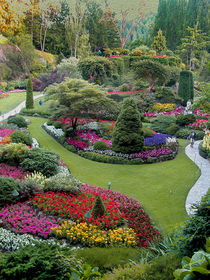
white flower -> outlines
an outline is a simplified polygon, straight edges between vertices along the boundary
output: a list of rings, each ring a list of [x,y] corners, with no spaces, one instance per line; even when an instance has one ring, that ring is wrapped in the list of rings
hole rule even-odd
[[[53,125],[47,125],[47,123],[43,123],[45,124],[42,126],[46,127],[44,128],[50,132],[56,137],[64,136],[64,133],[62,129],[60,128],[56,129]]]

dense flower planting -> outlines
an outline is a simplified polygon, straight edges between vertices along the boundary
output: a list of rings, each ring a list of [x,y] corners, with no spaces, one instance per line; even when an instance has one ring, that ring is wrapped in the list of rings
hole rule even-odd
[[[94,131],[89,130],[89,129],[84,131],[84,129],[83,131],[82,129],[77,131],[77,136],[81,139],[88,141],[92,144],[96,143],[94,142],[102,141],[106,143],[110,147],[112,146],[112,142],[111,140],[103,139],[103,138],[98,136]]]
[[[132,154],[132,158],[137,158],[146,159],[150,157],[159,157],[159,156],[172,154],[173,152],[172,150],[164,147],[161,147],[159,148],[147,151],[144,151],[140,153]]]
[[[202,144],[202,147],[208,151],[210,151],[210,133],[208,133],[208,134],[204,136]]]
[[[199,109],[195,109],[194,112],[196,115],[206,117],[210,117],[210,114],[208,113],[202,113]]]
[[[84,149],[88,147],[88,145],[85,141],[77,140],[73,138],[66,138],[66,140],[69,145],[73,145],[75,147],[79,149]]]
[[[0,92],[0,99],[1,99],[8,96],[8,94],[6,93]]]
[[[4,145],[12,143],[11,142],[11,138],[8,136],[3,138],[0,137],[0,144]],[[2,139],[2,140],[1,141],[1,139]]]
[[[148,146],[156,146],[164,144],[166,144],[166,140],[169,136],[170,137],[172,136],[168,134],[163,134],[159,133],[161,134],[154,134],[153,136],[149,137],[145,137],[145,145]]]
[[[0,137],[4,137],[2,138],[10,136],[15,130],[16,129],[3,128],[1,129],[0,130]]]
[[[149,93],[152,91],[146,90],[138,90],[134,91],[130,90],[131,91],[109,91],[108,94],[128,94],[143,93]]]
[[[157,103],[153,105],[152,110],[152,111],[157,112],[170,112],[175,110],[176,106],[175,104],[170,103],[160,104],[162,103]]]
[[[3,164],[0,164],[0,176],[12,177],[16,180],[18,179],[22,181],[27,174],[29,175],[30,174],[29,172],[25,172],[21,171],[19,167],[12,166],[5,164],[1,163]]]
[[[58,226],[57,220],[55,218],[51,217],[44,216],[43,214],[35,210],[30,206],[25,203],[20,203],[6,207],[0,210],[0,218],[3,222],[4,226],[8,229],[16,233],[27,234],[25,233],[30,233],[30,234],[39,236],[43,238],[47,238],[48,237],[52,227],[54,227]]]
[[[116,246],[124,246],[129,247],[133,246],[133,247],[137,246],[136,235],[133,229],[129,228],[123,230],[122,228],[116,229],[111,230],[111,229],[105,231],[100,229],[95,225],[90,224],[85,222],[83,223],[76,223],[72,224],[71,221],[65,221],[62,225],[58,227],[52,228],[52,232],[58,239],[62,238],[66,238],[70,244],[76,244],[80,243],[84,246],[95,246],[99,247]]]
[[[102,189],[98,187],[94,187],[86,184],[82,186],[82,191],[86,193],[87,192],[94,193],[100,195],[106,196],[108,198],[112,198],[121,212],[125,215],[130,227],[134,230],[137,236],[138,244],[139,247],[149,247],[151,243],[157,241],[160,235],[157,229],[153,226],[149,217],[142,208],[138,201],[132,198],[130,198],[126,195],[110,190]]]
[[[72,121],[75,121],[75,119],[73,119],[66,117],[61,117],[59,118],[55,121],[60,121],[61,123],[66,125],[67,127],[71,127]],[[89,123],[89,120],[87,120],[83,118],[79,119],[77,119],[77,124],[80,125],[86,124]]]
[[[82,193],[77,196],[73,195],[69,195],[62,193],[47,192],[40,194],[36,194],[34,198],[31,201],[34,206],[47,213],[62,216],[60,217],[71,219],[75,221],[82,222],[86,222],[97,225],[101,228],[109,229],[113,229],[115,228],[124,222],[125,216],[119,212],[119,210],[113,199],[103,195],[101,197],[106,209],[106,214],[102,216],[98,216],[95,220],[93,217],[85,218],[85,215],[88,211],[91,212],[96,198],[99,194],[92,192],[90,196],[90,194]]]
[[[199,129],[204,129],[206,126],[206,122],[209,120],[203,119],[195,119],[197,120],[193,123],[189,123],[191,124],[187,125],[189,128],[197,129],[201,128]]]
[[[144,116],[149,117],[155,117],[159,115],[178,115],[182,113],[184,111],[180,108],[178,108],[170,112],[148,112],[144,113]]]

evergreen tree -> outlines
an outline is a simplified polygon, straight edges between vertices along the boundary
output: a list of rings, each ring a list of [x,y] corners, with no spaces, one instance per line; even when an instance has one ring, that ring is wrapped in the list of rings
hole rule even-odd
[[[96,219],[99,215],[102,216],[105,214],[106,210],[106,209],[103,202],[100,197],[101,196],[97,196],[97,197],[94,204],[92,211],[93,215],[94,218]]]
[[[178,94],[183,100],[183,105],[186,105],[187,102],[190,98],[193,102],[194,94],[194,89],[193,80],[193,76],[191,71],[190,71],[185,70],[180,72],[180,76],[179,85]]]
[[[166,49],[166,39],[162,32],[161,28],[158,32],[157,36],[155,38],[154,36],[154,41],[152,47],[152,48],[158,52],[156,53],[160,53],[159,54]]]
[[[31,77],[29,77],[27,82],[26,93],[26,109],[32,109],[34,108],[33,93],[33,87]]]
[[[133,98],[126,98],[123,102],[122,108],[117,120],[114,130],[113,136],[112,139],[112,147],[115,152],[119,152],[127,154],[130,154],[142,151],[143,149],[144,143],[144,139],[142,129],[142,124],[140,119],[140,115],[135,101]]]

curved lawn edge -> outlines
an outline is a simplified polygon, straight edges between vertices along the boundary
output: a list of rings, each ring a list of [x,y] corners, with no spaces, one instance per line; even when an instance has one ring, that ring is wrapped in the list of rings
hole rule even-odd
[[[186,144],[186,140],[180,140],[180,151],[178,155],[174,160],[148,165],[116,165],[96,162],[85,159],[67,150],[58,143],[41,128],[46,119],[42,118],[28,117],[32,122],[29,126],[29,130],[32,136],[37,139],[41,146],[55,152],[60,155],[62,159],[68,166],[72,174],[83,182],[93,186],[107,188],[108,182],[112,182],[111,187],[112,190],[121,192],[126,194],[130,197],[137,199],[151,218],[154,224],[163,232],[167,232],[171,230],[178,224],[184,221],[187,216],[185,209],[185,200],[190,189],[199,176],[199,170],[195,164],[185,155],[184,149]]]

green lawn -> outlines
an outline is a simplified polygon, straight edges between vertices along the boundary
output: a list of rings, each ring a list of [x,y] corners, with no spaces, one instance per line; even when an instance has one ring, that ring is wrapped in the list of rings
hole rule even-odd
[[[41,115],[44,115],[50,113],[49,107],[52,102],[52,100],[50,100],[46,101],[44,97],[41,97],[37,98],[34,102],[34,109],[25,109],[25,108],[21,110],[21,112],[26,113],[27,116],[27,112],[31,112],[32,113],[31,115],[35,113],[37,113]],[[39,101],[42,100],[42,104],[40,107]]]
[[[25,100],[26,94],[25,92],[20,92],[18,93],[10,93],[7,97],[0,99],[0,114],[3,114],[8,112],[13,109],[17,106],[22,102]],[[34,92],[34,95],[36,95],[40,94],[40,92]]]
[[[180,140],[180,151],[176,159],[170,161],[148,165],[117,165],[94,162],[80,157],[68,151],[59,144],[46,133],[40,126],[47,120],[42,118],[37,118],[29,117],[32,122],[29,126],[30,133],[37,139],[42,146],[59,154],[63,160],[68,166],[74,176],[78,177],[82,182],[106,188],[109,181],[112,182],[111,188],[126,194],[138,200],[152,219],[155,224],[163,233],[171,230],[176,225],[184,221],[187,215],[185,211],[185,200],[188,192],[194,183],[200,175],[199,168],[184,154],[184,149],[186,142],[185,140]]]

